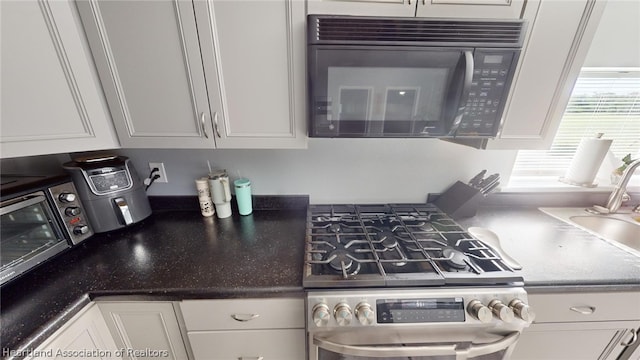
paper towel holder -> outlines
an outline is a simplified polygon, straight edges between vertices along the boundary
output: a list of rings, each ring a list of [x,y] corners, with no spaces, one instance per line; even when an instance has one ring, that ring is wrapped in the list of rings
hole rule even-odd
[[[603,153],[600,159],[596,161],[598,164],[596,168],[594,169],[591,177],[592,181],[577,181],[573,179],[569,178],[569,173],[577,165],[576,161],[581,150],[583,150],[583,142],[587,141],[588,138],[583,138],[574,155],[565,175],[565,176],[559,178],[558,181],[570,185],[583,187],[588,188],[593,188],[598,186],[598,184],[592,180],[596,175],[595,173],[602,163],[604,157]],[[597,140],[601,140],[606,143],[608,141],[608,143],[606,146],[605,152],[609,150],[612,140],[607,140],[602,139],[603,133],[600,132],[595,134],[595,136],[589,139]],[[581,155],[587,155],[582,153]]]

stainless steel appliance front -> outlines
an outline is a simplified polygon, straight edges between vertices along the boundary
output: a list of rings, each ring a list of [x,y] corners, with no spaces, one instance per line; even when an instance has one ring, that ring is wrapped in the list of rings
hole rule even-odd
[[[508,288],[408,289],[317,291],[309,292],[307,298],[307,330],[310,360],[353,360],[376,359],[410,360],[445,359],[508,359],[523,329],[529,325],[533,318],[533,311],[526,305],[527,299],[526,292],[521,288]]]
[[[522,330],[533,320],[534,314],[528,305],[521,272],[514,268],[489,246],[473,236],[433,204],[335,204],[331,205],[310,205],[308,211],[303,284],[307,291],[307,315],[306,324],[310,360],[337,360],[392,359],[396,360],[457,359],[507,359]]]

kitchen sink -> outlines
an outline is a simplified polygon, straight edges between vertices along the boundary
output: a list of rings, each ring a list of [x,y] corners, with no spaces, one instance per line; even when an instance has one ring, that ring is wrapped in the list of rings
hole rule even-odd
[[[545,213],[567,223],[583,229],[626,250],[630,250],[640,257],[640,214],[623,209],[619,212],[614,214],[601,214],[597,215],[586,211],[586,208],[539,208]]]

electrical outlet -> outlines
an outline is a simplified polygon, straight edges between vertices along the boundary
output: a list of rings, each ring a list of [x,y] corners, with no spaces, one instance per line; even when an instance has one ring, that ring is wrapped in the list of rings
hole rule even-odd
[[[160,177],[153,182],[158,183],[167,183],[168,181],[164,165],[164,163],[151,163],[150,161],[149,165],[149,169],[152,170],[155,168],[159,168],[159,171],[155,172],[154,175],[159,175]]]

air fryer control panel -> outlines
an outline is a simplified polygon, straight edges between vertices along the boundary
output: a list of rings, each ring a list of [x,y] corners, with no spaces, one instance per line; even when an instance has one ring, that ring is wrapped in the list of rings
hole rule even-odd
[[[132,179],[126,168],[126,164],[121,166],[111,167],[103,167],[86,171],[86,175],[89,180],[89,184],[92,192],[97,195],[102,195],[129,189],[134,185]]]
[[[80,201],[77,190],[72,182],[66,182],[49,188],[49,193],[55,203],[59,216],[63,223],[63,227],[74,245],[86,239],[94,234],[94,233],[88,220],[86,212]]]

